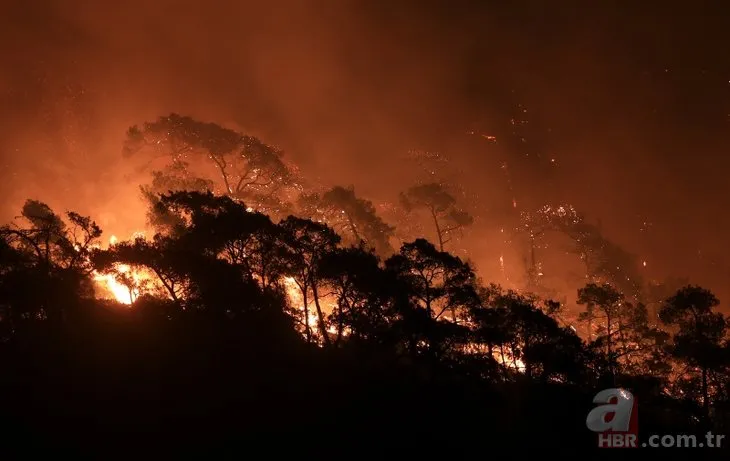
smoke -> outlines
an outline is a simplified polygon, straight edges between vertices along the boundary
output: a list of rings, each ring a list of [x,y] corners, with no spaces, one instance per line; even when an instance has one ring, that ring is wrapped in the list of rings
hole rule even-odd
[[[144,223],[137,187],[147,178],[121,159],[121,142],[128,126],[172,112],[226,124],[281,146],[309,177],[327,184],[355,185],[358,193],[377,200],[394,198],[414,168],[402,160],[411,148],[444,151],[458,167],[463,184],[490,205],[506,194],[500,148],[473,141],[466,133],[475,121],[505,121],[506,108],[523,103],[531,126],[550,139],[539,146],[544,158],[556,158],[553,192],[601,221],[608,234],[648,261],[648,278],[680,273],[718,290],[728,269],[722,229],[728,225],[723,208],[729,197],[718,167],[726,141],[720,137],[722,126],[699,122],[700,117],[726,119],[727,74],[707,67],[711,81],[725,80],[725,92],[690,93],[708,82],[688,82],[688,76],[701,72],[711,37],[705,39],[691,13],[638,5],[629,10],[578,3],[557,10],[537,2],[477,2],[283,1],[273,3],[212,1],[96,2],[89,0],[57,0],[37,2],[10,1],[0,24],[0,48],[4,70],[0,74],[0,146],[2,218],[13,217],[26,197],[38,198],[61,210],[69,208],[92,214],[107,229],[124,235]],[[470,256],[484,267],[494,266],[485,278],[497,274],[497,227],[486,214],[469,239]],[[538,200],[544,192],[530,179],[519,183],[520,190]],[[638,229],[651,221],[651,235]]]

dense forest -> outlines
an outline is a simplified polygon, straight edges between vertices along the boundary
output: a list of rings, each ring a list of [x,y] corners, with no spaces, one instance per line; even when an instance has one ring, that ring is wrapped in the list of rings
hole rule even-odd
[[[568,204],[546,204],[516,217],[509,228],[527,243],[525,287],[516,291],[482,279],[472,262],[453,251],[454,243],[474,221],[454,185],[437,179],[404,186],[397,212],[389,214],[348,186],[321,187],[308,183],[278,149],[258,139],[215,124],[173,114],[128,130],[123,156],[152,164],[152,182],[141,186],[151,233],[111,243],[93,218],[73,212],[61,213],[38,200],[28,199],[18,219],[0,229],[0,391],[5,449],[29,456],[44,450],[81,456],[113,457],[127,451],[168,456],[223,450],[244,455],[283,449],[300,455],[353,457],[370,450],[384,454],[400,444],[414,454],[441,448],[457,458],[464,452],[485,456],[505,452],[515,456],[534,450],[594,450],[597,436],[585,427],[597,391],[618,386],[631,390],[639,403],[639,435],[730,433],[730,350],[727,319],[718,309],[719,301],[709,289],[689,284],[673,287],[651,285],[634,276],[630,256]],[[541,266],[535,250],[547,232],[561,233],[585,267],[585,283],[571,307],[540,284]],[[414,230],[415,215],[422,217],[427,234]]]

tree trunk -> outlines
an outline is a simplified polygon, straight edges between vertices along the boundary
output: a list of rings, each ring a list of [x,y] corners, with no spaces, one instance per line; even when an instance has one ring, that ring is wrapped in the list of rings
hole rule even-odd
[[[610,314],[607,309],[607,355],[609,367],[609,371],[612,381],[615,385],[615,379],[614,366],[612,352],[612,339],[611,335],[612,335],[611,323],[612,319]]]
[[[309,323],[308,307],[307,290],[306,286],[300,289],[302,292],[303,308],[305,328],[305,332],[307,340],[307,343],[311,343],[311,331]]]
[[[325,346],[330,346],[330,339],[327,331],[323,313],[320,305],[317,287],[317,282],[312,283],[314,301],[318,317],[319,327]]]
[[[337,308],[338,310],[338,320],[337,335],[335,343],[336,345],[340,344],[343,334],[344,325],[343,312],[342,304],[344,301],[343,299],[339,299]]]
[[[444,245],[442,233],[435,210],[432,206],[431,209],[431,214],[436,228],[439,246],[440,251],[443,252],[444,250]]]
[[[536,261],[535,246],[535,240],[533,236],[530,236],[530,276],[529,278],[530,288],[534,288],[538,286],[537,276],[538,278],[537,271]]]
[[[362,239],[357,231],[356,227],[352,219],[349,214],[346,214],[347,219],[355,239],[358,244],[362,241]]]
[[[708,371],[706,367],[702,367],[702,386],[703,408],[703,415],[705,423],[709,422],[709,400],[708,377]]]

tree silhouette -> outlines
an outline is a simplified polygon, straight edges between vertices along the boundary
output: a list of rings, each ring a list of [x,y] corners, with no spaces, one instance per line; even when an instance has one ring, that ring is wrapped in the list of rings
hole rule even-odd
[[[456,199],[440,184],[434,183],[412,186],[400,195],[402,205],[408,212],[418,209],[424,209],[428,211],[434,225],[440,251],[444,251],[445,245],[451,241],[453,233],[473,223],[473,216],[457,207]]]
[[[336,325],[336,335],[335,344],[340,344],[347,332],[348,340],[366,341],[375,343],[388,341],[388,329],[397,316],[393,304],[393,290],[394,280],[380,266],[378,257],[373,252],[369,252],[357,247],[337,249],[326,254],[319,262],[319,275],[322,282],[331,289],[337,301],[335,310],[330,316],[332,324]]]
[[[679,329],[673,336],[672,355],[687,365],[681,377],[691,383],[695,370],[699,370],[700,386],[700,399],[705,420],[709,420],[712,397],[720,384],[711,378],[719,373],[723,381],[728,378],[725,372],[728,365],[725,343],[728,329],[727,319],[720,312],[713,312],[720,302],[711,291],[698,286],[688,285],[666,300],[659,313],[661,321]]]
[[[525,376],[545,382],[551,379],[558,379],[565,382],[579,382],[587,378],[589,358],[579,337],[569,328],[560,327],[554,319],[537,306],[537,300],[532,297],[521,295],[513,291],[504,292],[496,285],[482,291],[483,304],[472,308],[472,317],[476,324],[474,333],[477,341],[485,346],[489,357],[494,357],[496,351],[502,364],[507,370],[524,370]],[[546,306],[549,313],[557,307],[551,304]]]
[[[325,225],[305,219],[290,216],[279,223],[279,227],[282,231],[282,241],[284,268],[284,274],[292,278],[301,292],[303,303],[303,311],[305,331],[308,341],[312,341],[312,333],[309,321],[309,293],[311,292],[317,315],[319,332],[325,345],[331,345],[325,315],[321,305],[319,267],[320,261],[328,254],[335,250],[341,238],[333,230]]]
[[[242,134],[213,123],[202,122],[176,114],[171,114],[146,123],[142,127],[132,126],[128,131],[124,151],[128,157],[141,151],[151,151],[153,159],[165,157],[170,159],[170,165],[164,170],[155,172],[152,185],[143,191],[150,197],[171,191],[188,190],[202,191],[209,190],[212,182],[206,175],[212,166],[221,184],[216,191],[244,201],[257,210],[280,215],[288,212],[290,196],[299,187],[294,169],[283,161],[282,152],[254,137]]]
[[[46,204],[35,200],[26,200],[21,213],[22,222],[0,227],[0,236],[7,255],[18,263],[6,277],[6,296],[14,299],[10,306],[11,311],[15,303],[15,312],[10,317],[26,316],[47,317],[55,323],[59,323],[68,315],[74,301],[82,292],[85,296],[89,296],[90,285],[84,283],[91,270],[88,258],[101,234],[101,229],[89,218],[74,212],[67,212],[67,223]],[[42,291],[36,287],[45,287]]]
[[[405,285],[412,298],[413,303],[426,311],[429,317],[438,320],[446,313],[450,314],[452,323],[460,323],[466,310],[479,301],[476,290],[476,278],[470,266],[463,262],[459,258],[438,250],[430,243],[423,239],[418,239],[411,243],[404,244],[399,253],[386,261],[386,268],[395,274]]]
[[[626,296],[638,301],[641,295],[642,281],[639,274],[637,258],[606,238],[602,233],[600,227],[586,222],[581,219],[568,226],[563,226],[561,230],[573,240],[575,246],[571,250],[578,255],[585,266],[588,283],[609,283],[618,289]]]
[[[137,268],[146,268],[155,276],[158,283],[151,287],[153,294],[168,297],[181,308],[189,296],[191,287],[189,282],[188,273],[191,263],[188,252],[179,243],[176,239],[158,234],[151,241],[140,237],[130,241],[120,242],[106,250],[98,250],[91,256],[96,270],[102,273],[114,273],[117,264],[122,264]]]
[[[664,374],[668,371],[664,365],[663,349],[669,335],[649,325],[647,307],[641,303],[635,304],[627,301],[622,293],[609,284],[601,284],[589,283],[578,291],[578,305],[585,305],[585,311],[580,313],[579,319],[588,323],[590,345],[603,351],[612,380],[615,380],[618,365],[628,371],[641,372],[650,371],[657,374]]]
[[[299,201],[300,207],[308,218],[326,223],[336,231],[343,232],[351,235],[351,241],[357,246],[363,241],[374,247],[379,254],[388,255],[393,252],[390,242],[394,229],[383,221],[377,214],[372,202],[357,197],[353,187],[347,188],[336,186],[321,195],[315,193],[303,195]]]
[[[386,433],[427,421],[439,426],[479,414],[478,432],[519,439],[544,412],[546,402],[555,402],[561,434],[572,420],[581,422],[596,389],[622,385],[641,399],[643,426],[656,433],[692,432],[700,415],[705,428],[722,429],[729,403],[727,320],[714,310],[720,302],[705,288],[687,286],[665,301],[660,312],[663,329],[651,322],[646,307],[615,286],[600,282],[609,276],[597,264],[596,281],[579,290],[578,304],[586,307],[581,317],[593,325],[598,336],[585,343],[573,329],[558,322],[566,306],[534,295],[482,284],[471,265],[422,238],[409,242],[384,261],[365,244],[344,246],[335,230],[323,223],[291,215],[277,224],[236,197],[198,190],[170,192],[157,196],[149,215],[159,223],[157,235],[99,247],[100,229],[88,218],[69,212],[64,219],[41,202],[27,201],[21,221],[0,229],[0,355],[4,368],[0,381],[3,416],[15,431],[28,427],[36,437],[54,438],[92,429],[82,421],[110,421],[108,433],[139,436],[140,443],[154,443],[142,437],[210,440],[241,432],[279,435],[313,425],[332,434],[373,435],[372,421],[384,422]],[[130,289],[130,306],[94,297],[95,278],[109,272]],[[553,211],[542,216],[546,231],[576,232],[572,214]],[[108,449],[110,439],[104,438],[99,449]]]
[[[665,303],[660,317],[674,334],[669,353],[684,368],[673,381],[658,364],[668,364],[661,339],[669,335],[651,326],[644,305],[630,303],[621,291],[610,285],[589,284],[580,291],[580,298],[600,335],[588,344],[555,320],[564,306],[529,295],[481,284],[470,265],[421,238],[407,244],[382,263],[375,252],[362,246],[340,247],[340,237],[326,224],[291,216],[276,224],[238,199],[195,190],[160,195],[150,214],[165,223],[152,239],[139,238],[100,249],[96,242],[101,232],[90,219],[70,213],[65,221],[40,202],[28,202],[23,225],[5,226],[0,237],[0,354],[12,379],[0,378],[0,394],[16,397],[3,407],[9,417],[39,415],[28,410],[43,393],[44,413],[70,414],[68,408],[99,418],[109,415],[122,428],[139,427],[139,414],[180,422],[160,432],[178,437],[186,425],[198,420],[191,433],[216,437],[229,430],[279,433],[285,425],[300,428],[305,422],[338,434],[339,425],[384,420],[397,411],[401,420],[414,425],[435,412],[438,422],[471,415],[479,401],[481,414],[497,413],[485,427],[495,431],[514,412],[531,421],[540,414],[525,410],[524,402],[558,399],[568,420],[585,418],[585,407],[597,387],[627,385],[641,399],[646,428],[693,428],[693,410],[685,404],[702,401],[704,421],[720,424],[727,400],[727,320],[712,310],[718,302],[707,289],[686,287]],[[117,270],[122,264],[131,268],[122,274],[136,293],[132,305],[122,310],[113,302],[92,297],[93,274]],[[290,280],[305,299],[302,311],[287,309],[293,303]],[[91,387],[104,389],[104,406],[83,397]],[[144,287],[130,275],[147,272],[150,282]],[[318,403],[303,416],[299,408],[312,399]],[[237,426],[242,408],[253,419]],[[316,329],[310,322],[309,305],[314,304]],[[158,409],[148,404],[150,399],[165,401]],[[21,381],[32,390],[17,392]],[[506,428],[506,435],[526,429]],[[276,408],[276,422],[268,415]]]
[[[200,252],[214,255],[225,260],[240,270],[245,278],[257,281],[263,289],[270,289],[277,284],[281,274],[281,266],[278,243],[280,231],[266,215],[248,210],[245,204],[225,196],[215,196],[210,192],[203,194],[196,192],[177,192],[161,196],[154,208],[153,215],[162,217],[158,221],[166,220],[169,224],[165,230],[170,235],[176,235],[183,240],[186,247],[196,249]]]

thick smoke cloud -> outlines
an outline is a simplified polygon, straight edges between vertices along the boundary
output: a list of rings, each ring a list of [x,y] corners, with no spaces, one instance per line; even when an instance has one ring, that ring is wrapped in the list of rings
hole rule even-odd
[[[466,148],[465,132],[474,120],[501,120],[507,107],[518,102],[528,107],[529,121],[550,135],[543,154],[558,159],[555,187],[560,195],[602,222],[608,234],[648,261],[647,275],[686,274],[720,292],[728,271],[725,243],[727,189],[724,156],[729,74],[709,59],[725,37],[715,34],[706,14],[638,6],[629,11],[579,2],[556,11],[538,2],[384,2],[329,1],[229,2],[158,1],[96,2],[85,0],[10,2],[0,23],[0,134],[2,217],[11,218],[26,197],[41,198],[59,209],[73,208],[94,215],[108,230],[129,233],[143,219],[136,188],[146,178],[120,157],[121,143],[127,127],[172,111],[226,124],[282,146],[307,175],[328,184],[354,184],[359,192],[374,199],[393,199],[408,172],[402,158],[410,148],[446,151],[460,167],[465,185],[483,197],[506,195],[498,150]],[[487,215],[469,241],[473,259],[487,268],[497,255]],[[651,235],[637,231],[644,221],[652,221]]]

